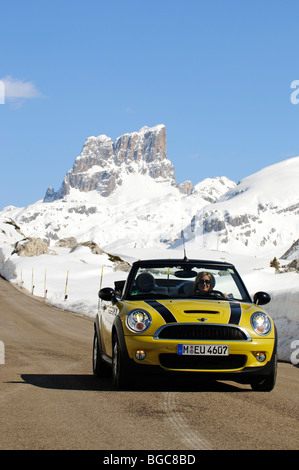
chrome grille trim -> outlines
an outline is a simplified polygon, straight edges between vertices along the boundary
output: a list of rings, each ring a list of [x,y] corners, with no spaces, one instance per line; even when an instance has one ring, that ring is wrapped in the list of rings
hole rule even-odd
[[[235,325],[227,324],[222,324],[210,323],[206,324],[190,323],[173,323],[167,324],[162,326],[157,330],[153,336],[153,339],[157,340],[192,341],[241,341],[247,342],[252,340],[250,336],[247,331],[243,328]],[[176,337],[174,336],[170,338],[160,338],[159,336],[164,329],[170,328],[175,329],[183,326],[189,327],[194,327],[196,331],[202,329],[212,327],[217,327],[221,328],[239,330],[239,332],[243,334],[245,338],[243,339],[238,338],[236,339],[230,338],[232,339],[226,338],[221,339],[217,338],[211,338],[213,337],[203,339],[191,337],[179,337],[179,335]]]

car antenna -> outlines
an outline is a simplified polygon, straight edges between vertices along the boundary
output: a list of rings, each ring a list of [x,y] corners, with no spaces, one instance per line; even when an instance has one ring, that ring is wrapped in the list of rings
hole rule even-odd
[[[182,230],[181,233],[181,237],[183,241],[184,253],[184,261],[188,261],[188,259],[186,255],[185,241],[184,234],[184,230]]]

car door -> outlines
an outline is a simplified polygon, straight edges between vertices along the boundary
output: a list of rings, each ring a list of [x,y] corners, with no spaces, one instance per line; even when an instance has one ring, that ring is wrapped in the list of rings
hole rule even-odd
[[[112,330],[114,319],[118,312],[117,308],[112,302],[108,301],[101,300],[99,310],[100,329],[102,350],[107,356],[112,357]]]

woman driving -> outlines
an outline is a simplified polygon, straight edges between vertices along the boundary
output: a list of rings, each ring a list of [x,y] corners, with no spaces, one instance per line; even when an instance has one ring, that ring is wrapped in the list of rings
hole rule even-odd
[[[202,272],[198,273],[194,282],[194,294],[206,294],[210,292],[213,288],[215,284],[215,282],[214,278],[210,273],[206,272]]]

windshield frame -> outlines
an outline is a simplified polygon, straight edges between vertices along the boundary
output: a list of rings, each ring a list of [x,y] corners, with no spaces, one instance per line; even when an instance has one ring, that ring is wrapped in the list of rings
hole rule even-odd
[[[134,262],[124,287],[122,295],[122,300],[139,301],[150,299],[173,300],[188,300],[186,299],[207,300],[239,301],[252,303],[252,301],[246,287],[236,269],[231,263],[206,260],[200,260],[161,259],[157,260],[145,260]],[[221,296],[217,297],[197,295],[179,296],[171,296],[163,294],[154,294],[148,293],[146,294],[132,295],[132,284],[136,278],[136,274],[139,269],[164,268],[168,268],[168,267],[172,268],[176,267],[183,270],[195,268],[200,269],[226,271],[230,270],[230,274],[240,293],[241,298],[228,298]],[[187,282],[191,280],[191,278],[177,277],[178,281]]]

